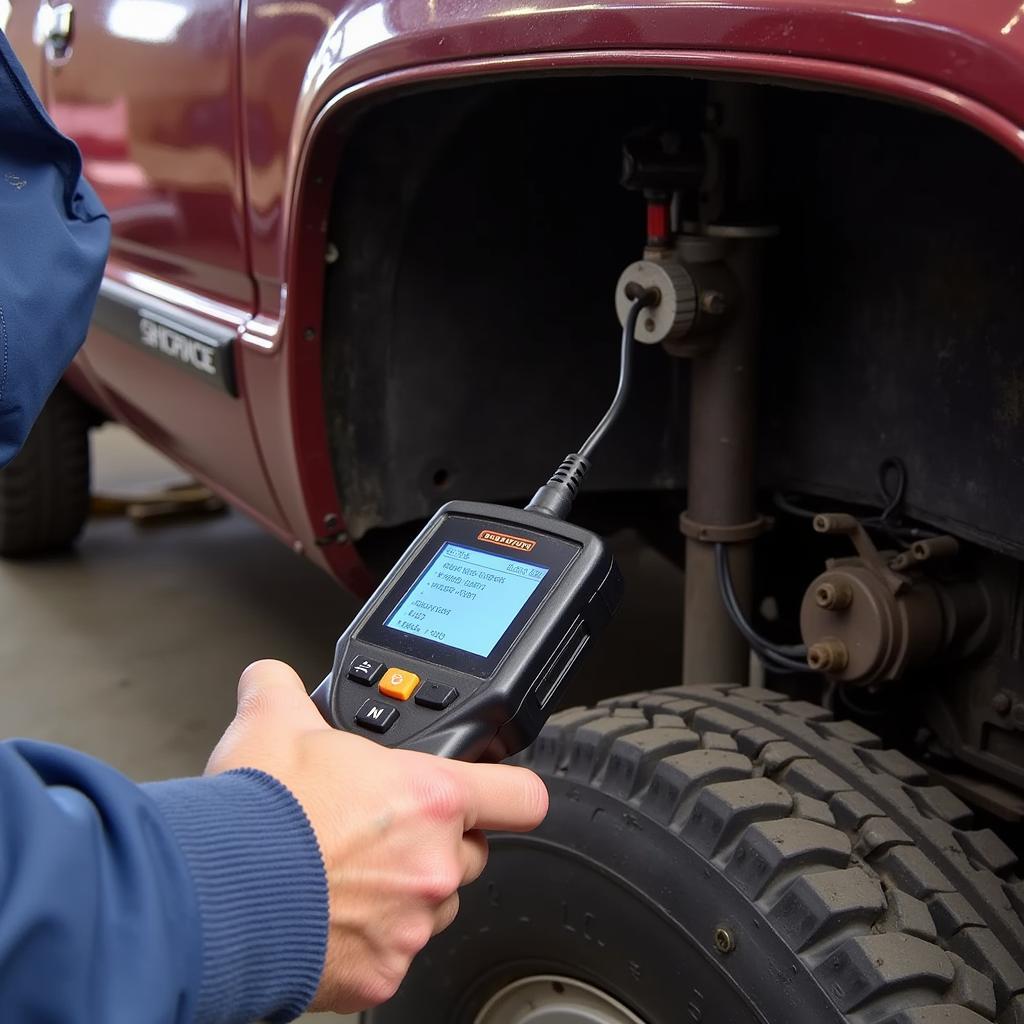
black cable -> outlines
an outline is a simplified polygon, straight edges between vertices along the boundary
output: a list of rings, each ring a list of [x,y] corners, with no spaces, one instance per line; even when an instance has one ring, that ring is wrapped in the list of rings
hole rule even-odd
[[[617,388],[609,407],[590,435],[576,453],[583,458],[590,459],[593,451],[603,438],[620,413],[625,403],[632,374],[632,355],[635,344],[635,331],[638,318],[642,309],[657,302],[658,294],[652,289],[646,289],[631,304],[622,328],[620,356],[620,370]]]
[[[728,545],[719,542],[716,546],[716,568],[724,599],[732,617],[735,613],[742,621],[740,629],[753,645],[762,647],[776,655],[802,657],[806,655],[806,646],[802,644],[786,645],[777,644],[757,634],[746,620],[739,603],[735,590],[728,559]]]
[[[548,481],[533,497],[525,509],[560,519],[566,519],[590,465],[590,457],[620,413],[626,401],[631,380],[632,360],[637,320],[643,308],[657,304],[661,299],[656,289],[646,289],[634,298],[626,316],[621,335],[620,368],[618,384],[610,406],[578,452],[569,454]]]
[[[905,463],[900,457],[891,456],[882,460],[878,468],[877,477],[880,494],[886,503],[879,518],[883,522],[887,522],[895,516],[897,525],[902,518],[907,486],[908,475]],[[896,473],[896,485],[894,490],[890,492],[888,484],[890,471]]]
[[[777,671],[810,673],[815,671],[804,662],[795,658],[807,654],[804,645],[776,645],[759,635],[748,622],[741,608],[735,591],[728,560],[728,549],[725,543],[716,543],[715,548],[716,573],[723,603],[732,622],[750,646],[767,667]]]
[[[882,511],[876,515],[857,517],[863,527],[883,533],[899,547],[906,549],[916,540],[937,536],[934,531],[902,524],[908,479],[906,466],[902,459],[896,456],[888,456],[878,465],[877,476]],[[776,491],[773,496],[774,503],[781,510],[797,518],[813,519],[816,513],[797,504],[784,492]],[[894,486],[890,487],[890,478],[895,474]]]

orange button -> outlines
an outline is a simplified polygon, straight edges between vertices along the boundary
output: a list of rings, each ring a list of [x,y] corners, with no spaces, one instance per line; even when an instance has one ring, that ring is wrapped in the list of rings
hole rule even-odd
[[[398,668],[390,667],[386,672],[379,685],[380,692],[387,696],[404,701],[409,699],[420,683],[420,677],[412,672]]]

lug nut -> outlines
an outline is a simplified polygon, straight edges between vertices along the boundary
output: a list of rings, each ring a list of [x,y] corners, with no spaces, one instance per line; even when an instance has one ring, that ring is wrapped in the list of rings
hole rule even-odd
[[[724,926],[719,926],[715,929],[714,938],[714,944],[717,951],[722,954],[728,954],[735,950],[736,946],[736,942],[734,937],[730,931]]]
[[[812,645],[807,651],[807,663],[813,670],[828,673],[838,673],[847,667],[849,659],[847,647],[840,640],[833,638],[827,638]]]
[[[837,611],[849,607],[852,601],[853,593],[849,583],[843,580],[822,582],[815,590],[815,600],[818,606],[824,609]]]

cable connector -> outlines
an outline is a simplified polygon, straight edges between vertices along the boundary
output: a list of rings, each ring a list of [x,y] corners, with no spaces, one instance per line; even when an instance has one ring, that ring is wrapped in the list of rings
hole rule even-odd
[[[584,456],[577,453],[569,453],[547,483],[536,492],[525,509],[562,520],[566,519],[590,466],[589,460]]]

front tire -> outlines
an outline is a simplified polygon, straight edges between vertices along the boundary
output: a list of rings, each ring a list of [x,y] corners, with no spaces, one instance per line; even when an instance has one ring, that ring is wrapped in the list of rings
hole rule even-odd
[[[30,557],[65,549],[77,538],[87,518],[90,498],[89,409],[82,400],[63,384],[59,384],[47,401],[19,454],[0,473],[0,557]]]
[[[426,947],[393,1000],[367,1016],[368,1024],[618,1024],[620,1008],[647,1024],[768,1022],[772,1024],[974,1024],[1023,1022],[1024,895],[1015,856],[989,829],[974,830],[969,809],[947,790],[929,785],[923,770],[852,722],[835,722],[825,709],[761,689],[689,687],[619,697],[596,709],[575,709],[556,715],[522,760],[545,776],[552,808],[543,826],[530,836],[495,836],[488,871],[464,893],[459,920]],[[585,1003],[589,987],[607,1002]]]

